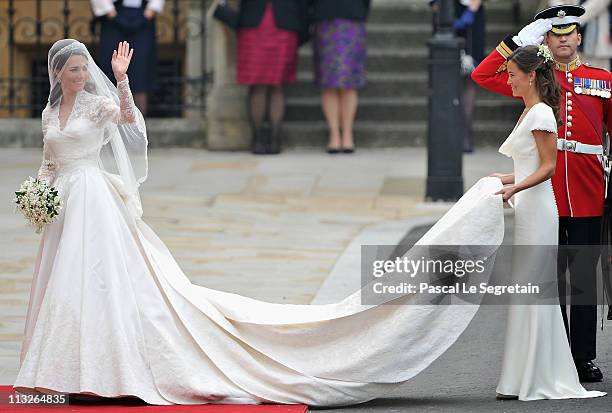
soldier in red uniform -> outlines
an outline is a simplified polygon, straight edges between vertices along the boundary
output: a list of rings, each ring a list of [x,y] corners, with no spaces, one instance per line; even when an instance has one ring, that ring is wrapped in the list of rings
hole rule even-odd
[[[581,42],[579,18],[586,10],[580,6],[556,6],[541,11],[535,17],[535,21],[524,28],[515,36],[510,35],[476,68],[472,75],[473,80],[482,87],[507,96],[512,96],[512,89],[507,83],[506,59],[517,47],[547,43],[556,63],[556,74],[562,90],[560,109],[562,124],[558,130],[558,150],[555,174],[552,179],[559,215],[559,239],[560,251],[564,245],[599,245],[604,199],[604,175],[602,163],[604,130],[612,134],[612,78],[610,72],[582,63],[576,51]],[[596,356],[597,309],[596,304],[596,267],[599,256],[594,251],[598,248],[589,248],[588,253],[569,257],[563,253],[559,254],[558,267],[561,308],[573,355],[581,381],[601,381],[603,376],[599,369],[592,361]],[[568,261],[571,285],[588,292],[589,305],[571,305],[569,325],[564,301]]]

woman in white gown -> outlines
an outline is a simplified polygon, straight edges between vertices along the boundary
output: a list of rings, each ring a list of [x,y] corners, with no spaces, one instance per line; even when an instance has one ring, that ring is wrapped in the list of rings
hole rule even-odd
[[[551,181],[555,170],[557,147],[557,123],[561,91],[553,71],[553,60],[545,46],[530,46],[519,49],[508,58],[507,69],[514,96],[523,98],[526,108],[512,132],[499,149],[501,153],[514,159],[514,174],[496,174],[506,186],[499,192],[505,201],[514,196],[515,208],[514,246],[533,246],[530,251],[542,255],[534,261],[525,257],[525,249],[515,248],[515,253],[522,256],[513,260],[515,275],[520,278],[525,272],[537,273],[541,269],[551,275],[550,280],[556,279],[556,262],[544,254],[548,250],[543,246],[554,246],[558,244],[558,214]],[[498,398],[517,398],[523,400],[578,398],[605,395],[599,392],[587,392],[581,385],[571,354],[559,305],[546,305],[531,303],[531,305],[510,304],[501,376],[497,388]]]
[[[108,397],[134,396],[152,404],[249,403],[301,403],[324,406],[354,404],[377,398],[419,373],[451,346],[471,321],[479,306],[416,305],[412,295],[390,299],[388,305],[362,305],[360,290],[335,305],[288,305],[267,303],[194,285],[183,273],[163,243],[143,221],[137,186],[147,178],[146,129],[140,112],[133,105],[126,72],[131,56],[128,45],[121,43],[113,57],[113,70],[118,81],[116,89],[97,67],[83,44],[66,38],[55,43],[49,52],[50,100],[43,113],[44,161],[38,175],[56,186],[64,204],[57,221],[44,228],[36,263],[15,390],[22,392],[56,392],[90,394]],[[503,240],[503,197],[494,194],[503,187],[498,178],[483,178],[418,242],[423,245],[486,245],[493,253]],[[588,396],[578,383],[571,389],[575,398]]]

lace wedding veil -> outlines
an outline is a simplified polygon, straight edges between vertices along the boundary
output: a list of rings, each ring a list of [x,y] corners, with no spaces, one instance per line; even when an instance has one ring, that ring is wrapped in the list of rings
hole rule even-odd
[[[146,180],[148,171],[147,150],[148,142],[144,118],[134,104],[127,81],[119,82],[117,87],[108,78],[97,65],[85,45],[75,39],[63,39],[54,43],[48,52],[48,69],[50,85],[50,91],[47,105],[43,114],[43,133],[45,129],[45,111],[58,110],[62,97],[61,75],[67,70],[76,70],[85,67],[87,74],[83,89],[77,93],[72,111],[67,121],[77,117],[87,111],[96,111],[99,118],[112,120],[100,124],[104,129],[104,139],[99,158],[101,169],[116,178],[120,178],[120,182],[115,181],[119,186],[132,215],[139,217],[143,214],[138,189],[140,184]],[[87,100],[78,97],[87,94]],[[94,98],[95,106],[84,102],[91,103]]]

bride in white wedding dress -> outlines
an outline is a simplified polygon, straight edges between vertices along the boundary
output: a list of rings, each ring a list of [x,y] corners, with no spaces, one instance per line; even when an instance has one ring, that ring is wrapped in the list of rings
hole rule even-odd
[[[323,406],[355,404],[380,397],[425,369],[455,342],[475,315],[479,305],[419,305],[410,294],[398,297],[383,305],[362,305],[360,290],[338,303],[325,305],[291,305],[267,303],[194,285],[183,273],[164,244],[143,221],[138,186],[147,178],[146,130],[142,116],[133,103],[126,72],[132,55],[128,44],[121,43],[113,57],[117,88],[103,75],[82,43],[66,38],[55,43],[49,53],[50,98],[43,115],[44,157],[39,176],[57,188],[64,204],[57,221],[47,226],[43,233],[35,267],[15,390],[23,393],[35,391],[92,394],[106,397],[135,396],[151,404],[250,403],[300,403]],[[504,235],[503,206],[501,180],[491,177],[479,181],[418,243],[422,245],[488,245],[492,254],[501,243]],[[563,386],[572,397],[590,397],[578,382]],[[570,357],[569,348],[562,347],[558,357]]]

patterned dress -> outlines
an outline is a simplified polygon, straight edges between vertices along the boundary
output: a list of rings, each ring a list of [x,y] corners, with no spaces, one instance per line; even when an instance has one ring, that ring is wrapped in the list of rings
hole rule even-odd
[[[321,88],[362,88],[366,82],[365,72],[366,68],[366,23],[343,19],[334,19],[316,23],[314,29],[313,47],[315,78],[316,85]]]

